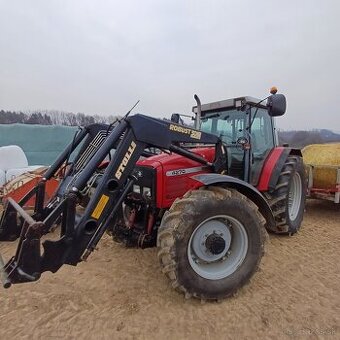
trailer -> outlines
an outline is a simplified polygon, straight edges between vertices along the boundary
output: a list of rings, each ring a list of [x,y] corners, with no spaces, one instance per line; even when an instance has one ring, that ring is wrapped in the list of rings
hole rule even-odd
[[[308,190],[307,197],[312,198],[327,200],[331,201],[335,203],[340,203],[340,143],[328,143],[324,144],[311,144],[302,149],[302,153],[304,158],[308,182]]]
[[[0,185],[0,206],[7,203],[5,202],[10,198],[11,198],[18,202],[24,198],[43,178],[43,174],[47,171],[48,167],[44,166],[46,167],[41,167],[34,171],[30,172],[26,172],[12,179],[4,184],[5,185]],[[46,194],[45,201],[49,200],[55,192],[59,184],[59,180],[57,176],[52,178],[46,182]],[[30,208],[34,208],[35,204],[35,200],[33,196],[25,203],[24,207],[28,209]]]
[[[308,198],[322,199],[331,201],[335,203],[340,203],[340,166],[324,165],[313,165],[310,164],[306,165],[308,173]],[[322,187],[315,179],[321,176],[319,175],[328,175],[328,179],[331,179],[331,182],[326,184]]]

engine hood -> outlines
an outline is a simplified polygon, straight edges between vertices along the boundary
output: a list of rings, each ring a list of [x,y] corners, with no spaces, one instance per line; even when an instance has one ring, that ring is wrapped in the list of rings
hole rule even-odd
[[[144,166],[156,168],[161,167],[166,168],[170,168],[174,166],[178,167],[185,166],[196,166],[201,164],[195,161],[189,159],[183,156],[173,153],[169,154],[163,152],[163,153],[140,160],[137,163],[138,166]],[[215,147],[199,147],[197,148],[190,148],[189,150],[201,156],[211,163],[214,161],[215,155]]]
[[[192,176],[204,173],[211,172],[210,168],[198,162],[183,156],[173,153],[169,154],[163,152],[163,153],[140,160],[137,163],[137,167],[152,168],[156,176],[155,180],[156,194],[156,204],[158,208],[169,208],[175,199],[184,195],[189,190],[195,188],[198,182],[191,179]],[[190,151],[194,152],[212,163],[215,157],[215,147],[199,147],[197,148],[191,148]]]

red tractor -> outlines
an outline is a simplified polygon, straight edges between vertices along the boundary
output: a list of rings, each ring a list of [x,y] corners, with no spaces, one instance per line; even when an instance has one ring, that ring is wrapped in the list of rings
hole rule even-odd
[[[157,245],[162,270],[171,281],[172,286],[186,295],[204,299],[220,299],[230,296],[246,283],[256,271],[263,255],[266,232],[293,234],[300,228],[304,210],[306,187],[305,173],[300,150],[278,147],[273,117],[285,114],[286,102],[284,95],[273,93],[266,102],[246,96],[202,105],[196,95],[197,106],[193,110],[196,115],[195,128],[179,124],[179,116],[175,114],[170,122],[141,115],[126,116],[117,123],[110,125],[96,124],[85,127],[74,138],[72,142],[49,169],[39,184],[18,203],[9,198],[1,219],[0,228],[0,240],[5,241],[19,239],[18,250],[5,266],[0,255],[0,274],[4,287],[17,283],[36,281],[44,271],[56,272],[63,264],[75,265],[88,257],[106,230],[112,235],[114,240],[132,246],[144,248]],[[63,167],[64,176],[54,196],[46,204],[44,199],[46,183]],[[60,224],[60,239],[44,240],[41,247],[41,237],[49,233],[55,224]],[[22,208],[31,197],[35,197],[35,208],[32,216]]]

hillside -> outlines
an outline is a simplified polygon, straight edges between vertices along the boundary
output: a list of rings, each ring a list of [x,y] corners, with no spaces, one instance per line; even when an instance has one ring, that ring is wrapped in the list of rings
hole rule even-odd
[[[301,148],[307,145],[312,144],[318,144],[327,143],[340,142],[340,133],[336,133],[330,130],[326,129],[319,129],[321,130],[302,131],[304,130],[294,131],[278,131],[280,145],[287,144],[293,147]]]

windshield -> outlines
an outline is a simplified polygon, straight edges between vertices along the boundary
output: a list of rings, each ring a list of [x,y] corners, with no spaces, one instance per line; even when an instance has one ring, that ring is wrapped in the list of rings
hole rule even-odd
[[[240,137],[244,137],[247,133],[246,126],[247,128],[246,117],[247,119],[245,112],[234,109],[233,110],[229,110],[209,113],[203,116],[201,120],[202,122],[201,126],[201,130],[205,132],[211,133],[220,137],[223,142],[227,144],[236,144],[237,139]]]
[[[209,112],[202,117],[201,130],[205,132],[211,133],[220,137],[223,142],[228,145],[235,145],[240,137],[244,137],[252,143],[253,149],[257,149],[262,152],[273,147],[274,143],[272,128],[273,130],[271,117],[268,114],[266,109],[259,108],[256,113],[256,108],[251,108],[251,115],[252,123],[251,134],[249,131],[249,118],[246,112],[235,109],[215,112]],[[255,111],[257,116],[254,117]]]

